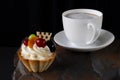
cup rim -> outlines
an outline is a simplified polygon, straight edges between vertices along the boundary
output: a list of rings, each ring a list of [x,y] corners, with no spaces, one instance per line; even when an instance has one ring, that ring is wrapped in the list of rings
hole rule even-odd
[[[73,9],[67,10],[62,13],[62,17],[64,17],[70,19],[71,19],[71,18],[64,16],[70,13],[74,13],[83,12],[96,15],[98,16],[98,18],[103,16],[103,13],[101,11],[94,9],[81,8],[79,9]]]

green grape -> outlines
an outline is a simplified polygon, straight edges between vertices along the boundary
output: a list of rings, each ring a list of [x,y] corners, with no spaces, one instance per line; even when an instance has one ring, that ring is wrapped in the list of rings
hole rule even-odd
[[[36,35],[34,34],[32,34],[27,38],[30,39],[34,37],[36,37]]]

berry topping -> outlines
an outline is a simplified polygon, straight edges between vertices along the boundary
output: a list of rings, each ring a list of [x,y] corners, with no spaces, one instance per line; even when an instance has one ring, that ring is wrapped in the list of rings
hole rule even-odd
[[[36,37],[36,35],[35,34],[31,34],[28,38],[29,39],[33,39],[31,38]]]
[[[39,37],[34,36],[34,37],[29,38],[28,42],[28,46],[31,48],[33,48],[34,43],[35,43],[38,38]]]
[[[55,51],[55,47],[54,43],[50,40],[46,42],[48,43],[47,44],[50,49],[51,52],[54,52]]]
[[[39,47],[43,47],[43,49],[46,45],[46,43],[45,39],[39,38],[36,40],[36,45]]]
[[[28,46],[28,38],[25,38],[23,41],[24,45],[27,46]]]

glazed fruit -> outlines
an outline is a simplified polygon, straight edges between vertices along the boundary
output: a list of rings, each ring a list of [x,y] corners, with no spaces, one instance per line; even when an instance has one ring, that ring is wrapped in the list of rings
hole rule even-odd
[[[23,42],[25,46],[30,46],[28,47],[33,48],[33,44],[34,46],[35,42],[38,47],[43,47],[44,48],[47,44],[48,46],[49,47],[51,52],[54,52],[55,50],[55,46],[51,40],[47,41],[45,39],[41,38],[40,38],[34,34],[32,34],[27,38],[25,38]]]
[[[54,43],[50,40],[46,42],[48,43],[47,44],[50,49],[51,52],[54,52],[55,51],[55,47]]]
[[[35,34],[31,34],[28,38],[29,39],[33,39],[31,38],[36,37],[36,35]]]
[[[28,38],[25,38],[23,42],[25,46],[28,46]]]
[[[31,48],[33,48],[34,43],[35,43],[38,38],[37,36],[33,36],[35,37],[31,37],[28,41],[28,46]]]
[[[46,43],[45,39],[39,38],[36,40],[36,45],[39,47],[43,47],[43,49],[46,45]]]

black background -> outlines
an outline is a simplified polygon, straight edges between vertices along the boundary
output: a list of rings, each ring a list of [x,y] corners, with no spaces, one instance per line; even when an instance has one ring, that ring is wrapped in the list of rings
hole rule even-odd
[[[119,20],[120,16],[119,7],[118,1],[102,0],[9,0],[2,3],[1,16],[1,22],[2,20],[0,27],[1,28],[0,31],[1,36],[0,41],[0,46],[20,46],[21,42],[21,41],[24,37],[30,35],[28,34],[34,33],[37,31],[49,31],[54,33],[52,34],[54,34],[62,30],[63,30],[62,25],[61,15],[63,11],[70,9],[79,8],[88,8],[95,9],[99,10],[103,12],[103,24],[102,28],[110,31],[115,34],[115,37],[118,38],[120,37],[119,31]]]

